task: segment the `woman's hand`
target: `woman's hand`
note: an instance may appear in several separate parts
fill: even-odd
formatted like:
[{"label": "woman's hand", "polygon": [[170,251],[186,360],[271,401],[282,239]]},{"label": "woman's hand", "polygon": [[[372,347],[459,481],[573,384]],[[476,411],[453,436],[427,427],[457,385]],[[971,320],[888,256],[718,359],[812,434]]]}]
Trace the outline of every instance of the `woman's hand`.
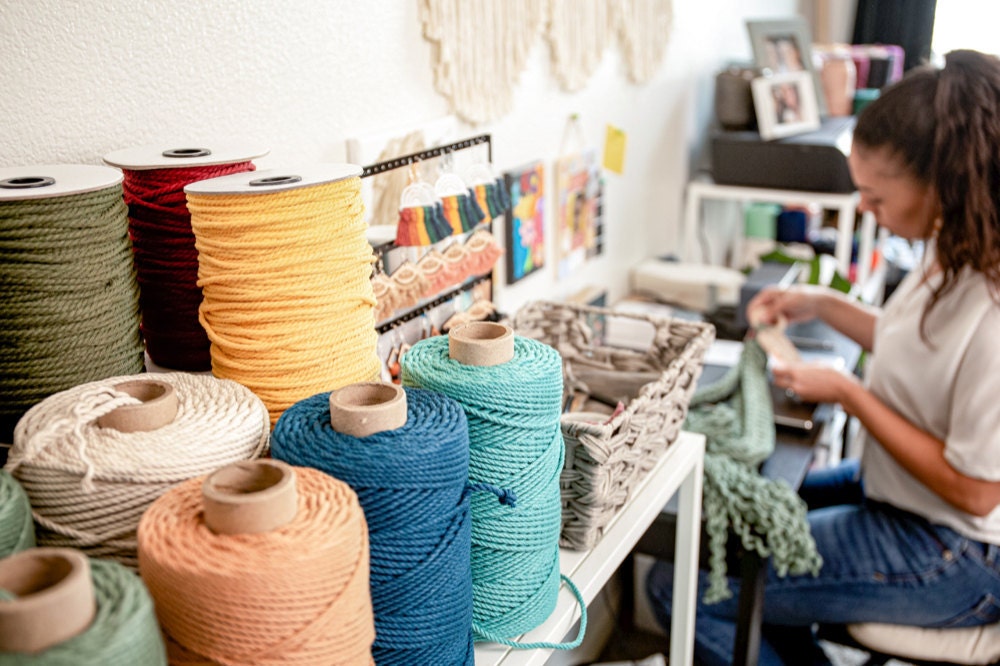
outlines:
[{"label": "woman's hand", "polygon": [[786,288],[774,287],[767,287],[762,290],[748,303],[746,311],[747,321],[754,327],[774,325],[784,320],[791,323],[813,319],[818,316],[821,303],[829,293],[828,288],[814,285],[795,285]]},{"label": "woman's hand", "polygon": [[842,371],[820,363],[800,363],[772,367],[772,372],[775,385],[790,391],[800,399],[808,402],[843,403],[852,387],[860,384],[857,378]]}]

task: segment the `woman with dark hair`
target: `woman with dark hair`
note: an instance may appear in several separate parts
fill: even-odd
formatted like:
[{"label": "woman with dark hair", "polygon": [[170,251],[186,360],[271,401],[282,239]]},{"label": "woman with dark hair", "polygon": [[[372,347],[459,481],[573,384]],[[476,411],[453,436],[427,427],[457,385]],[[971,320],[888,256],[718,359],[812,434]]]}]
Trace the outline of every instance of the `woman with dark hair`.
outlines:
[{"label": "woman with dark hair", "polygon": [[[824,563],[819,575],[778,577],[771,569],[766,584],[760,664],[829,664],[812,635],[814,623],[880,622],[928,627],[965,627],[1000,622],[1000,59],[972,51],[949,52],[943,69],[920,68],[889,89],[858,116],[849,163],[865,211],[871,211],[881,225],[903,238],[927,241],[923,264],[911,272],[881,310],[864,306],[831,289],[803,286],[765,290],[748,304],[748,319],[757,326],[819,318],[872,353],[866,386],[849,374],[824,366],[801,364],[774,368],[774,382],[809,401],[838,403],[865,428],[862,459],[810,474],[800,492],[809,506],[809,525]],[[732,599],[713,605],[698,603],[696,653],[705,664],[729,664],[735,631],[736,601]],[[646,584],[662,622],[670,611],[670,565],[656,565]]]}]

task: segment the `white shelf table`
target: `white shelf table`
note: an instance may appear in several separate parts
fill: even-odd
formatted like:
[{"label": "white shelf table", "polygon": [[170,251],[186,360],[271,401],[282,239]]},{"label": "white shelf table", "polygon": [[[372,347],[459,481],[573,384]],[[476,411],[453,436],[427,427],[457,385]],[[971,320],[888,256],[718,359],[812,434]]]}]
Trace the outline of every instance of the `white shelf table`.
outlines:
[{"label": "white shelf table", "polygon": [[[841,193],[804,191],[728,185],[720,185],[710,181],[690,181],[687,186],[684,213],[684,258],[689,261],[695,261],[698,255],[696,244],[703,200],[722,200],[765,203],[794,202],[815,203],[825,208],[838,211],[838,229],[835,250],[838,271],[845,277],[849,275],[852,253],[855,217],[860,198],[859,192]],[[870,277],[871,263],[875,245],[876,223],[874,216],[866,211],[862,217],[858,256],[857,284],[865,284]]]},{"label": "white shelf table", "polygon": [[[701,514],[702,481],[705,441],[701,434],[682,432],[660,460],[633,491],[629,500],[607,528],[601,540],[589,551],[560,550],[560,571],[574,582],[588,605],[594,599],[673,495],[678,492],[677,542],[670,648],[670,664],[692,664]],[[556,609],[543,624],[517,638],[521,642],[559,642],[575,636],[575,625],[580,615],[578,605],[572,593],[563,585],[560,590]],[[477,643],[475,650],[475,666],[538,666],[546,663],[553,650],[521,650],[494,643]]]}]

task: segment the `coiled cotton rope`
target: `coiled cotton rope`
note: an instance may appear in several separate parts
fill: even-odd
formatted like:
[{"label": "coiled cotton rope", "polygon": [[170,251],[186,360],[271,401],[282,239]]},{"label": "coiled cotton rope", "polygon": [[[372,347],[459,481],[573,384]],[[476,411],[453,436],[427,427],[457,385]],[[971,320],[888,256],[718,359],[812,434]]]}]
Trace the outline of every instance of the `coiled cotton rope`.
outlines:
[{"label": "coiled cotton rope", "polygon": [[274,424],[283,411],[299,400],[356,382],[373,380],[380,375],[380,362],[376,354],[377,334],[374,328],[374,297],[370,279],[374,256],[366,237],[360,179],[355,176],[330,183],[261,194],[186,194],[199,255],[199,283],[204,293],[199,318],[210,339],[213,374],[241,382],[264,400]]},{"label": "coiled cotton rope", "polygon": [[456,399],[467,413],[470,441],[470,481],[511,489],[517,494],[516,508],[499,505],[494,498],[482,493],[472,497],[472,545],[473,629],[476,640],[492,641],[523,648],[544,647],[570,649],[580,644],[586,628],[586,608],[570,579],[564,578],[580,603],[582,613],[579,636],[572,642],[561,644],[537,643],[519,644],[509,639],[542,624],[555,609],[560,579],[558,542],[561,524],[560,474],[564,459],[564,445],[559,425],[563,387],[561,357],[552,347],[519,336],[514,339],[514,359],[496,366],[470,366],[449,358],[449,342],[445,335],[422,340],[409,350],[402,361],[402,384],[434,390]]},{"label": "coiled cotton rope", "polygon": [[180,403],[173,421],[152,431],[125,433],[96,425],[96,419],[123,405],[137,404],[139,400],[111,388],[117,384],[150,376],[144,375],[118,377],[85,384],[49,397],[28,411],[16,426],[13,447],[6,467],[23,486],[31,501],[39,545],[78,548],[93,557],[109,558],[134,568],[137,564],[135,531],[142,513],[156,498],[181,481],[209,472],[228,463],[260,457],[269,439],[268,415],[262,402],[241,384],[208,376],[165,372],[154,377],[174,387]]},{"label": "coiled cotton rope", "polygon": [[143,354],[139,331],[138,294],[121,185],[91,192],[48,198],[0,202],[0,366],[0,441],[8,441],[16,421],[28,408],[52,394],[79,384],[109,376],[139,372],[143,370]]},{"label": "coiled cotton rope", "polygon": [[0,559],[19,551],[35,546],[35,538],[30,505],[26,494],[19,484],[5,470],[0,470]]},{"label": "coiled cotton rope", "polygon": [[295,468],[299,507],[293,521],[272,531],[253,534],[213,534],[204,523],[202,512],[202,479],[194,479],[169,491],[148,509],[139,527],[140,574],[150,589],[167,642],[172,664],[202,664],[209,660],[219,665],[329,666],[370,664],[374,631],[369,586],[369,549],[365,518],[355,493],[344,483],[313,469]]},{"label": "coiled cotton rope", "polygon": [[132,239],[136,271],[140,290],[141,328],[149,356],[157,365],[177,370],[204,371],[212,368],[208,338],[198,319],[198,311],[203,294],[198,284],[198,256],[183,188],[189,183],[234,173],[252,171],[255,167],[250,161],[240,163],[173,168],[137,170],[124,169],[124,196],[128,206],[130,235]]},{"label": "coiled cotton rope", "polygon": [[329,393],[320,394],[291,406],[277,422],[272,439],[272,456],[291,464],[315,467],[347,482],[358,494],[369,527],[371,547],[371,589],[376,631],[373,655],[378,666],[426,664],[471,665],[475,659],[472,647],[471,516],[468,490],[469,442],[465,415],[458,403],[443,395],[418,389],[406,389],[407,421],[403,427],[359,438],[337,432],[331,425]]},{"label": "coiled cotton rope", "polygon": [[142,582],[133,572],[113,562],[91,559],[90,566],[96,604],[96,615],[88,628],[77,636],[36,654],[0,653],[0,666],[165,666],[167,662],[164,646],[148,592]]}]

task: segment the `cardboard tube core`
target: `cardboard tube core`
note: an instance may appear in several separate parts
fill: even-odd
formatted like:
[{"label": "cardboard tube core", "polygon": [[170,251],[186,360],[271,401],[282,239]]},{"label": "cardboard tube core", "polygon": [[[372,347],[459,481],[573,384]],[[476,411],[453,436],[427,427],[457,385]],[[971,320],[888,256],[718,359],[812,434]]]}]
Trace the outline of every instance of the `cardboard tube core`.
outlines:
[{"label": "cardboard tube core", "polygon": [[170,423],[176,416],[178,409],[178,399],[174,386],[161,381],[141,379],[122,382],[113,386],[114,390],[126,393],[141,401],[141,404],[123,406],[98,418],[97,423],[100,427],[111,428],[125,433],[151,431]]},{"label": "cardboard tube core", "polygon": [[287,524],[293,520],[297,511],[297,496],[294,469],[282,462],[268,458],[234,463],[221,468],[207,477],[202,486],[203,511],[205,523],[211,531],[217,534],[247,534],[267,532]]},{"label": "cardboard tube core", "polygon": [[0,588],[16,596],[12,601],[0,601],[0,653],[38,653],[64,642],[86,630],[97,613],[89,561],[83,553],[71,549],[57,548],[34,548],[12,555],[0,561]]},{"label": "cardboard tube core", "polygon": [[407,405],[405,391],[399,386],[378,382],[363,382],[346,386],[331,393],[329,398],[331,426],[338,432],[360,438],[384,431],[394,430],[404,426],[407,420]]},{"label": "cardboard tube core", "polygon": [[511,328],[502,324],[490,322],[470,322],[452,329],[449,333],[449,357],[463,364],[477,366],[493,366],[509,362],[514,356],[514,335]]}]

